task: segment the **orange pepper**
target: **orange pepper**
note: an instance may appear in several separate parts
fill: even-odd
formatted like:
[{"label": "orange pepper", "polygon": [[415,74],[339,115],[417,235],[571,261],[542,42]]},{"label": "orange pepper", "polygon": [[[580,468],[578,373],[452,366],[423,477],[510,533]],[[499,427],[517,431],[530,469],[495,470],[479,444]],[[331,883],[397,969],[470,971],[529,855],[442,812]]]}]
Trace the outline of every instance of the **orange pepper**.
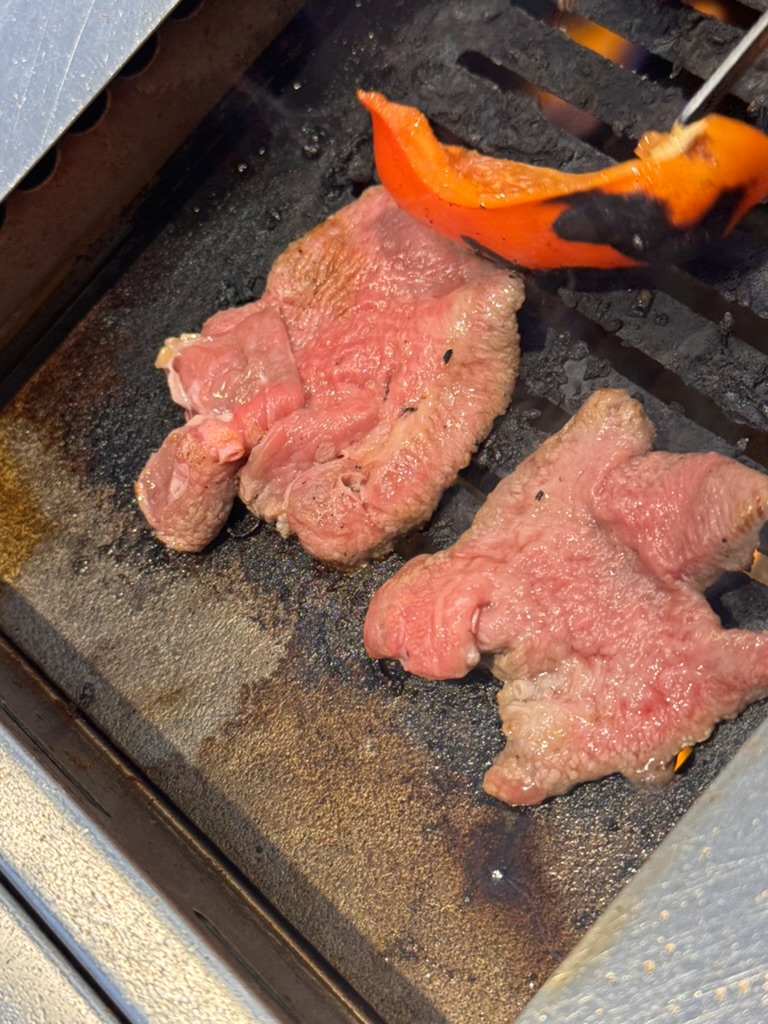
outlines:
[{"label": "orange pepper", "polygon": [[359,91],[358,98],[372,116],[375,162],[381,182],[401,208],[442,234],[511,264],[538,271],[566,267],[617,268],[684,259],[701,245],[728,234],[742,216],[768,194],[768,136],[747,124],[714,114],[686,126],[675,125],[669,133],[646,133],[637,149],[637,158],[605,169],[575,174],[489,157],[461,147],[439,143],[424,116],[417,109],[392,103],[379,93]]}]

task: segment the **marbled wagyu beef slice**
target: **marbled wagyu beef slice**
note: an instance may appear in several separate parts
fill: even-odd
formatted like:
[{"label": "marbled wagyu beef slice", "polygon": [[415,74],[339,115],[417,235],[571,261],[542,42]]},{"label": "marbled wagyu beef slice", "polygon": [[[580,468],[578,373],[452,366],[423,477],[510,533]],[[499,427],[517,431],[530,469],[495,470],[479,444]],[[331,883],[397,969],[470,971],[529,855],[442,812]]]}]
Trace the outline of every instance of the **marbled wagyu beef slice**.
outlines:
[{"label": "marbled wagyu beef slice", "polygon": [[291,245],[276,259],[261,300],[216,314],[198,333],[168,340],[157,362],[167,371],[172,397],[186,409],[188,423],[172,433],[149,461],[137,484],[138,503],[161,540],[177,550],[200,550],[218,534],[237,492],[256,516],[275,523],[283,534],[295,533],[307,551],[328,562],[347,567],[388,552],[395,536],[426,520],[510,398],[519,360],[516,312],[523,299],[521,281],[427,229],[398,209],[382,188],[375,187]]},{"label": "marbled wagyu beef slice", "polygon": [[372,658],[398,658],[408,670],[429,678],[461,677],[483,658],[503,683],[498,702],[507,743],[484,778],[486,791],[511,804],[533,804],[571,789],[576,783],[617,772],[636,780],[668,777],[677,752],[706,738],[719,720],[730,718],[768,691],[768,634],[723,628],[701,591],[725,570],[749,568],[761,525],[768,516],[768,476],[716,454],[674,454],[650,451],[654,430],[639,404],[619,390],[595,393],[560,432],[548,440],[495,489],[468,530],[450,550],[411,560],[374,596],[365,624],[365,644]]}]

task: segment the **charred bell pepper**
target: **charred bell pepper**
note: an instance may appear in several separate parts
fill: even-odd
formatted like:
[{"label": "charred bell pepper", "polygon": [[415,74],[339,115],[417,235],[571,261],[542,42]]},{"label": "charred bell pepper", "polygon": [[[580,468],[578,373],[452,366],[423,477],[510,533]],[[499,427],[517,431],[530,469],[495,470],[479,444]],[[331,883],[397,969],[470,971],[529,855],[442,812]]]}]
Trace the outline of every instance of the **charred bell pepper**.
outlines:
[{"label": "charred bell pepper", "polygon": [[404,210],[444,235],[511,264],[537,271],[566,267],[615,268],[676,261],[692,255],[701,246],[728,234],[741,217],[768,194],[768,137],[756,128],[721,115],[711,115],[684,127],[676,124],[669,133],[647,133],[639,144],[636,159],[588,173],[570,173],[494,158],[437,140],[423,114],[414,108],[392,103],[380,94],[360,91],[357,98],[372,115],[375,165],[383,185]]}]

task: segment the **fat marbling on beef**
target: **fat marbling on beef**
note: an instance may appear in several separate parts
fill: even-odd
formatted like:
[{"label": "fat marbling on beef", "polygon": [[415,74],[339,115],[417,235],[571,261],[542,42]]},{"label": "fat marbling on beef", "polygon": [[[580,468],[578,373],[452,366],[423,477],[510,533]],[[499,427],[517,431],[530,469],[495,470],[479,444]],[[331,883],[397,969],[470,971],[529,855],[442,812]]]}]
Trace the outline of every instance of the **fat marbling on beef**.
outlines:
[{"label": "fat marbling on beef", "polygon": [[595,393],[561,431],[549,439],[496,487],[468,530],[452,548],[412,559],[373,598],[365,624],[365,645],[372,658],[398,658],[406,669],[428,678],[460,677],[483,658],[503,683],[498,699],[506,745],[485,775],[485,791],[511,804],[533,804],[571,789],[576,783],[619,772],[634,780],[668,778],[677,752],[706,738],[718,720],[733,717],[749,703],[768,693],[768,635],[723,627],[700,591],[725,570],[748,568],[762,522],[768,517],[768,476],[717,454],[675,454],[650,451],[654,431],[641,406],[621,390]]},{"label": "fat marbling on beef", "polygon": [[255,515],[276,523],[283,534],[295,533],[310,554],[347,567],[388,552],[395,537],[428,518],[443,493],[509,401],[520,357],[515,315],[524,297],[520,280],[438,235],[401,212],[381,187],[374,187],[291,245],[276,259],[260,300],[213,315],[198,333],[168,339],[157,361],[167,372],[172,398],[186,409],[188,423],[172,432],[144,469],[136,486],[139,505],[162,542],[178,550],[200,550],[219,533],[237,492]]}]

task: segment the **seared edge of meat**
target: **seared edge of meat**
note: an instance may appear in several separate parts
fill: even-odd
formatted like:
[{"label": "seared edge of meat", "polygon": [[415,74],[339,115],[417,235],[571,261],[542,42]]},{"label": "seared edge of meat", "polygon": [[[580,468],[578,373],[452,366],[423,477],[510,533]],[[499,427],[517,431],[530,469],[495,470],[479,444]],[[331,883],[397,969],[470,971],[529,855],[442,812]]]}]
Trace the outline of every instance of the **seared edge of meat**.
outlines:
[{"label": "seared edge of meat", "polygon": [[237,492],[237,475],[245,460],[245,452],[241,432],[217,420],[197,415],[188,423],[170,433],[159,450],[150,457],[136,484],[136,496],[141,510],[161,541],[173,550],[194,552],[200,550],[213,539],[224,525]]},{"label": "seared edge of meat", "polygon": [[166,372],[172,399],[184,407],[188,423],[170,433],[145,465],[135,487],[139,507],[160,540],[173,550],[199,551],[216,537],[226,520],[238,491],[238,475],[250,450],[272,424],[303,403],[303,390],[284,323],[268,303],[255,302],[234,310],[225,310],[210,317],[198,334],[185,334],[166,340],[155,364]]}]

